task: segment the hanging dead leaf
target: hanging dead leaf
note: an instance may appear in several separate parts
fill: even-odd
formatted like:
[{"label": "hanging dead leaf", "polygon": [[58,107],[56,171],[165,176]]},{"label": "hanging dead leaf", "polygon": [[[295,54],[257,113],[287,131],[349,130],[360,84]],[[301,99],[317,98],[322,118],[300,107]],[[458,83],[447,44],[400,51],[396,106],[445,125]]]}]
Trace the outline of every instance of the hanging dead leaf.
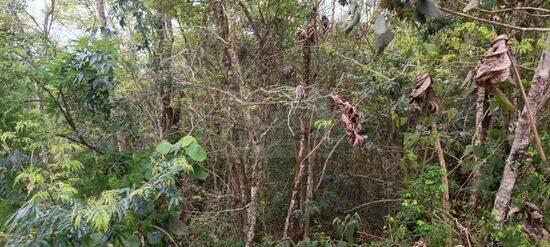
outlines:
[{"label": "hanging dead leaf", "polygon": [[292,65],[288,65],[284,67],[283,68],[281,71],[282,75],[287,78],[289,78],[293,75],[294,71],[294,69]]},{"label": "hanging dead leaf", "polygon": [[315,43],[315,35],[316,31],[314,27],[312,26],[310,26],[310,27],[302,29],[300,31],[297,36],[297,42],[301,44],[310,45],[314,43]]},{"label": "hanging dead leaf", "polygon": [[548,241],[550,238],[550,234],[545,227],[545,223],[543,217],[543,215],[540,210],[539,207],[532,203],[528,202],[524,202],[522,208],[513,207],[507,214],[507,218],[511,218],[518,213],[523,213],[524,218],[523,219],[522,230],[531,238],[536,242],[539,241],[544,240]]},{"label": "hanging dead leaf", "polygon": [[416,124],[418,119],[422,114],[431,115],[435,114],[439,112],[439,108],[438,104],[434,98],[434,93],[432,81],[431,77],[427,72],[416,77],[414,81],[415,87],[409,96],[410,98],[410,102],[408,122],[409,129],[416,129]]},{"label": "hanging dead leaf", "polygon": [[298,85],[295,90],[295,100],[299,102],[300,102],[307,98],[307,95],[305,89],[302,85]]},{"label": "hanging dead leaf", "polygon": [[483,87],[487,87],[499,84],[507,80],[510,76],[510,71],[511,61],[508,55],[507,41],[509,39],[507,35],[500,35],[494,40],[488,53],[488,54],[483,57],[480,62],[478,62],[474,69],[474,81],[477,86]]},{"label": "hanging dead leaf", "polygon": [[375,21],[374,30],[376,38],[376,46],[375,57],[379,57],[385,49],[393,39],[394,35],[391,31],[390,25],[386,22],[384,15],[379,15],[376,19]]},{"label": "hanging dead leaf", "polygon": [[432,0],[418,0],[417,3],[417,12],[423,16],[424,17],[429,17],[438,18],[444,16],[444,14],[437,6]]},{"label": "hanging dead leaf", "polygon": [[470,2],[464,7],[463,12],[467,12],[471,10],[480,6],[480,1],[478,0],[470,0]]},{"label": "hanging dead leaf", "polygon": [[503,108],[513,113],[517,112],[517,110],[516,108],[506,96],[502,91],[495,87],[493,87],[492,90],[492,92],[495,97],[495,101]]},{"label": "hanging dead leaf", "polygon": [[348,4],[347,0],[338,0],[338,3],[343,6],[347,5]]},{"label": "hanging dead leaf", "polygon": [[321,24],[323,32],[324,34],[327,30],[328,32],[329,26],[329,21],[326,15],[323,15],[321,19]]},{"label": "hanging dead leaf", "polygon": [[431,90],[432,83],[430,75],[427,72],[416,77],[415,82],[415,88],[411,94],[409,96],[413,99],[420,97],[429,89]]},{"label": "hanging dead leaf", "polygon": [[355,146],[360,146],[367,138],[367,136],[361,135],[360,132],[362,129],[361,121],[362,121],[361,117],[354,106],[352,106],[350,102],[344,101],[337,95],[331,94],[330,96],[333,101],[342,111],[341,120],[344,126],[344,128],[348,137],[349,143]]},{"label": "hanging dead leaf", "polygon": [[348,33],[352,31],[355,26],[359,23],[361,15],[361,11],[358,8],[356,3],[355,3],[350,6],[350,11],[351,19],[344,30],[345,33]]}]

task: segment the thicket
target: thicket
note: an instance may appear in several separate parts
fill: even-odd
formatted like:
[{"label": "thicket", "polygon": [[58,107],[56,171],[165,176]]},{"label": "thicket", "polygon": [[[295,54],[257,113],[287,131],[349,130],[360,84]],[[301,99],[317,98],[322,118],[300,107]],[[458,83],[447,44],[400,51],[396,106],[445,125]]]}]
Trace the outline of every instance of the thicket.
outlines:
[{"label": "thicket", "polygon": [[68,0],[32,1],[4,0],[0,5],[0,245],[7,246],[482,246],[546,246],[550,243],[548,229],[549,169],[545,154],[550,153],[550,54],[549,1],[501,1],[363,0],[353,1],[229,0],[195,1],[112,0],[72,1]]}]

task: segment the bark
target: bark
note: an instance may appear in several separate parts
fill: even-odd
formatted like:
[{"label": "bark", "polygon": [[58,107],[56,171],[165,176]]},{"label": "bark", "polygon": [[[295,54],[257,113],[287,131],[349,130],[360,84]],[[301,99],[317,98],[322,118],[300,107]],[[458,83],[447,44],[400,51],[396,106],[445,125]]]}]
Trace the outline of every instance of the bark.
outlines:
[{"label": "bark", "polygon": [[[258,123],[253,119],[249,110],[241,107],[240,109],[243,117],[248,136],[248,140],[252,147],[253,160],[251,165],[249,174],[250,182],[249,195],[250,193],[250,201],[247,208],[247,227],[245,228],[246,242],[247,247],[254,245],[253,241],[255,236],[255,229],[257,221],[257,204],[260,182],[260,170],[259,166],[261,149],[259,137],[257,130],[259,129]],[[237,91],[243,100],[248,94],[248,90],[247,90],[242,72],[241,64],[235,48],[235,34],[233,20],[233,15],[230,1],[224,1],[223,7],[226,17],[226,28],[227,32],[226,45],[226,51],[229,57],[230,68],[232,70],[237,83]]]},{"label": "bark", "polygon": [[[436,137],[434,145],[437,153],[441,171],[441,180],[443,193],[442,202],[442,208],[444,212],[444,216],[443,217],[447,224],[451,225],[452,223],[449,217],[450,213],[450,207],[451,209],[450,201],[448,179],[446,164],[443,151],[439,136],[441,135],[438,133],[436,133]],[[449,236],[446,240],[446,246],[451,246],[452,242],[452,238]],[[432,127],[433,131],[436,131],[435,123]]]},{"label": "bark", "polygon": [[155,47],[152,51],[151,56],[151,64],[154,77],[159,88],[161,115],[161,138],[171,140],[175,139],[177,136],[177,129],[180,119],[180,109],[172,105],[172,99],[174,94],[172,72],[172,50],[174,41],[172,23],[171,19],[159,13],[153,17],[157,23],[154,30],[156,37]]},{"label": "bark", "polygon": [[105,11],[105,7],[104,0],[96,0],[96,7],[98,14],[98,18],[100,23],[101,33],[104,37],[105,36],[109,35],[109,30],[106,16]]},{"label": "bark", "polygon": [[446,163],[444,157],[443,151],[441,145],[439,136],[438,132],[436,137],[435,144],[435,148],[437,153],[441,171],[442,174],[441,181],[443,188],[443,194],[442,203],[443,209],[448,215],[450,211],[449,192],[448,181]]},{"label": "bark", "polygon": [[[293,189],[291,196],[291,199],[287,213],[283,234],[283,239],[289,239],[289,232],[293,232],[294,222],[291,218],[298,204],[298,194],[300,190],[301,181],[304,171],[307,165],[309,173],[309,169],[313,173],[313,164],[307,164],[314,161],[312,160],[307,160],[306,156],[310,151],[309,136],[311,121],[313,117],[313,113],[311,110],[307,110],[300,119],[300,136],[299,149],[297,157],[297,172],[295,173]],[[311,63],[311,50],[316,43],[317,37],[316,31],[317,8],[317,1],[312,1],[311,24],[311,28],[315,31],[313,41],[307,37],[310,27],[305,28],[306,37],[302,45],[303,71],[302,77],[303,75],[302,87],[306,89],[312,82],[310,69]],[[308,173],[308,183],[306,187],[306,194],[305,198],[311,200],[313,199],[313,176],[310,181],[310,176]],[[309,232],[309,223],[310,217],[306,216],[303,220],[302,229],[307,229]],[[302,203],[302,205],[306,205],[307,208],[307,203]],[[304,212],[307,214],[310,212]]]},{"label": "bark", "polygon": [[[502,227],[506,214],[507,208],[510,202],[515,182],[518,174],[516,170],[521,163],[525,151],[529,145],[529,139],[531,131],[531,126],[527,107],[527,103],[531,109],[538,109],[545,95],[545,88],[548,86],[550,78],[550,50],[546,50],[542,54],[537,68],[535,72],[532,85],[529,91],[526,104],[518,117],[518,123],[515,131],[515,135],[511,150],[506,160],[503,174],[500,185],[495,198],[493,209],[495,215],[495,219]],[[546,44],[550,44],[549,39],[547,39]]]},{"label": "bark", "polygon": [[298,152],[297,159],[297,172],[295,173],[292,190],[291,199],[287,213],[283,234],[283,239],[289,238],[289,232],[293,226],[293,221],[291,218],[293,214],[296,209],[298,202],[298,197],[301,180],[305,169],[306,165],[305,155],[307,154],[307,139],[303,137],[304,134],[309,132],[305,124],[305,122],[301,117],[300,122],[300,133],[303,135],[300,139]]},{"label": "bark", "polygon": [[[484,123],[488,116],[485,115],[485,112],[488,107],[488,103],[487,99],[488,93],[485,87],[477,87],[476,113],[475,131],[473,144],[474,148],[480,145],[485,141],[486,133],[486,129]],[[472,183],[474,188],[470,195],[469,199],[469,203],[471,206],[475,206],[478,200],[479,191],[477,187],[480,174],[481,167],[476,164],[472,172]],[[477,161],[477,157],[474,156],[475,161]]]},{"label": "bark", "polygon": [[313,176],[315,161],[315,150],[312,150],[311,153],[308,158],[307,167],[307,174],[306,192],[304,216],[304,234],[303,238],[305,239],[309,237],[310,233],[310,226],[311,214],[310,210],[313,199],[314,178]]}]

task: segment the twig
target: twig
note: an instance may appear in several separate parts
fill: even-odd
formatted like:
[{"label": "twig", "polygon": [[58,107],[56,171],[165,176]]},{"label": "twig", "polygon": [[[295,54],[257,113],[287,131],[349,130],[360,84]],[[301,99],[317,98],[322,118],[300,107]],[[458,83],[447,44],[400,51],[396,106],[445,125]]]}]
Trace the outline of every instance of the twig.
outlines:
[{"label": "twig", "polygon": [[346,211],[344,212],[347,213],[348,213],[356,210],[369,205],[377,203],[390,202],[398,202],[402,200],[400,199],[380,199],[382,200],[378,200],[365,203],[357,206],[353,208]]},{"label": "twig", "polygon": [[316,192],[320,186],[322,182],[326,169],[328,163],[331,157],[342,140],[344,139],[345,135],[346,134],[343,134],[331,150],[327,156],[327,157],[325,160],[321,174],[319,178],[319,180],[314,190],[314,192]]},{"label": "twig", "polygon": [[161,231],[168,236],[171,241],[172,241],[174,245],[179,247],[179,244],[174,240],[170,234],[163,229],[155,225],[150,225],[157,229]]},{"label": "twig", "polygon": [[481,18],[458,12],[439,6],[439,7],[442,11],[453,15],[471,19],[474,20],[490,24],[503,27],[522,31],[541,32],[550,32],[550,28],[528,27],[520,27],[494,21]]},{"label": "twig", "polygon": [[510,58],[512,66],[513,67],[515,76],[520,87],[521,94],[525,103],[525,107],[527,111],[531,127],[533,131],[534,137],[536,142],[536,146],[540,154],[542,163],[546,164],[547,162],[538,132],[535,122],[533,118],[533,114],[530,107],[523,85],[516,63],[513,57],[510,52],[511,51],[508,51],[508,55]]}]

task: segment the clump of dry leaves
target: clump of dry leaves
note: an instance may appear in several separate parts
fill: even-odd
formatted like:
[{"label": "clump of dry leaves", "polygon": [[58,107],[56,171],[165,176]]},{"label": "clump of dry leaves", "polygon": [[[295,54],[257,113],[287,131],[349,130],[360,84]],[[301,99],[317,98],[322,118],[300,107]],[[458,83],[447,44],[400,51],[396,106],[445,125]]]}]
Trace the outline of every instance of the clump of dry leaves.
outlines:
[{"label": "clump of dry leaves", "polygon": [[410,107],[409,111],[412,113],[409,116],[408,124],[410,129],[414,129],[416,126],[417,118],[423,113],[429,115],[437,113],[439,108],[437,103],[434,98],[434,93],[432,80],[428,72],[420,75],[415,78],[415,87],[409,96],[410,98]]},{"label": "clump of dry leaves", "polygon": [[350,144],[354,146],[360,146],[367,139],[367,135],[361,135],[360,132],[362,128],[361,125],[361,121],[362,121],[361,117],[354,106],[352,106],[350,102],[342,100],[338,95],[333,94],[329,95],[334,102],[342,111],[341,119],[343,123]]},{"label": "clump of dry leaves", "polygon": [[544,224],[543,215],[540,210],[535,204],[528,202],[524,202],[522,208],[515,207],[510,209],[507,215],[508,219],[512,217],[518,213],[523,213],[524,217],[522,226],[522,230],[531,238],[535,241],[546,240],[550,240],[550,235]]},{"label": "clump of dry leaves", "polygon": [[301,85],[297,85],[296,89],[295,90],[295,95],[296,93],[295,99],[296,101],[300,102],[307,98],[307,94],[304,87]]},{"label": "clump of dry leaves", "polygon": [[296,41],[300,44],[306,45],[310,45],[315,43],[315,38],[316,30],[314,26],[310,26],[310,27],[300,30],[297,36]]},{"label": "clump of dry leaves", "polygon": [[507,49],[508,36],[504,34],[499,36],[495,39],[491,45],[491,48],[488,52],[477,64],[474,69],[474,81],[477,86],[484,87],[488,87],[500,84],[506,80],[510,77],[510,71],[511,61],[508,55],[508,47]]},{"label": "clump of dry leaves", "polygon": [[284,67],[283,68],[281,71],[282,75],[287,78],[290,78],[294,73],[294,67],[292,65],[288,65]]}]

